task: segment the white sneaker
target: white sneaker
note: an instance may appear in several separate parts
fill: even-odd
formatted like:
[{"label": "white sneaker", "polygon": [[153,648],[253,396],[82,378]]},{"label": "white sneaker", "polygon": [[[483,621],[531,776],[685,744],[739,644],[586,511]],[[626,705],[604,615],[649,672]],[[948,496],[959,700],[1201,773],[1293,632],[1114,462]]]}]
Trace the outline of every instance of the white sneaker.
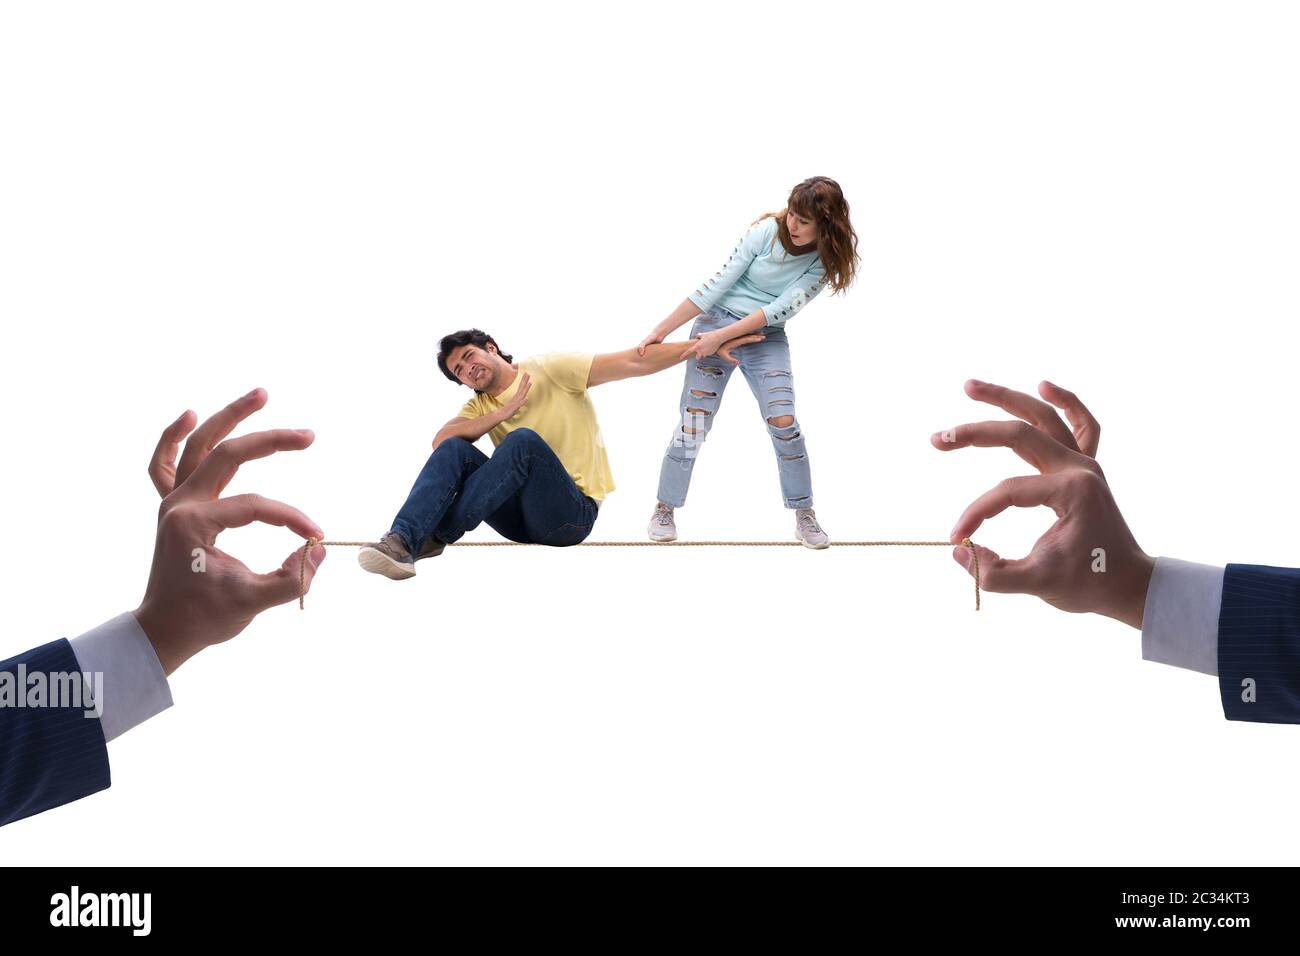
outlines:
[{"label": "white sneaker", "polygon": [[814,512],[810,507],[796,510],[796,537],[804,546],[813,549],[823,549],[828,547],[830,543],[829,537],[819,525]]},{"label": "white sneaker", "polygon": [[677,539],[677,534],[672,507],[661,502],[657,504],[647,529],[648,535],[651,541],[660,542],[669,542]]}]

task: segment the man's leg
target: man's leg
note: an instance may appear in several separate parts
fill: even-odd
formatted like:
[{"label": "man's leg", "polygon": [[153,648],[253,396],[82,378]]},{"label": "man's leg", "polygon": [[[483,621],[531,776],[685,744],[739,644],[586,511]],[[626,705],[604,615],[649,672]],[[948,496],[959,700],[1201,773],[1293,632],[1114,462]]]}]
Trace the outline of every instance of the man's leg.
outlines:
[{"label": "man's leg", "polygon": [[598,510],[595,502],[580,490],[559,459],[548,446],[543,445],[545,453],[539,452],[534,459],[529,479],[516,498],[531,542],[550,546],[565,547],[578,544],[589,535],[595,522]]},{"label": "man's leg", "polygon": [[415,482],[406,501],[393,521],[391,530],[399,534],[411,555],[417,555],[424,541],[437,527],[470,478],[490,460],[467,439],[452,438],[444,441],[433,451]]},{"label": "man's leg", "polygon": [[460,495],[453,501],[434,531],[439,540],[452,543],[485,520],[507,538],[528,543],[577,543],[570,540],[584,527],[582,538],[594,522],[595,506],[577,488],[554,453],[541,437],[531,430],[521,428],[513,431],[498,445],[493,455],[466,480]]}]

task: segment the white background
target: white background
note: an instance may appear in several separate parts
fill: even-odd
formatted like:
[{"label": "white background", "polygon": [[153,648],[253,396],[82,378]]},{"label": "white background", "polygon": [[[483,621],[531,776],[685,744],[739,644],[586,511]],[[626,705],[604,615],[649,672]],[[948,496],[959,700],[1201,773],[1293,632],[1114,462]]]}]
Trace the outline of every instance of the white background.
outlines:
[{"label": "white background", "polygon": [[[1267,3],[748,3],[721,4],[7,4],[0,20],[0,283],[7,616],[0,658],[87,629],[138,604],[147,578],[157,501],[144,469],[160,430],[188,407],[205,416],[257,385],[269,404],[243,428],[314,427],[313,447],[247,465],[227,493],[254,491],[300,506],[333,538],[373,538],[389,526],[441,425],[468,395],[438,374],[432,356],[441,333],[478,324],[517,356],[558,349],[628,348],[722,262],[748,224],[808,175],[828,174],[843,184],[861,240],[862,278],[845,298],[819,297],[788,326],[819,517],[836,538],[943,538],[969,500],[1027,465],[1003,449],[933,450],[931,431],[1003,414],[964,397],[967,376],[1030,390],[1044,377],[1077,391],[1103,424],[1100,458],[1137,539],[1151,555],[1295,566],[1294,447],[1299,35],[1293,6]],[[989,595],[975,615],[970,582],[947,549],[804,551],[452,549],[402,584],[362,573],[350,548],[331,551],[306,604],[270,610],[233,642],[204,652],[171,677],[175,706],[111,744],[112,789],[0,830],[2,862],[72,864],[405,863],[1295,863],[1296,727],[1225,722],[1214,678],[1141,661],[1138,631],[1021,596]],[[683,538],[792,536],[762,419],[738,376],[678,518]],[[593,538],[642,538],[681,381],[679,370],[594,391],[617,482]],[[1006,555],[1022,555],[1052,519],[1041,509],[998,517],[975,537]],[[284,529],[251,528],[220,539],[256,569],[271,570],[296,544]]]}]

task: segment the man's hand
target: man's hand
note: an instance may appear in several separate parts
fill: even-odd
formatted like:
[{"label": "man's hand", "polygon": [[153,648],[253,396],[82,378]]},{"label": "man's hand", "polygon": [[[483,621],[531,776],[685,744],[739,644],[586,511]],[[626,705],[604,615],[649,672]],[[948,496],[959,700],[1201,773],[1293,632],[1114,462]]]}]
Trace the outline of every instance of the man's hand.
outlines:
[{"label": "man's hand", "polygon": [[530,375],[526,372],[520,372],[520,380],[515,393],[510,400],[503,404],[502,410],[504,417],[503,421],[508,421],[523,408],[526,403],[531,384]]},{"label": "man's hand", "polygon": [[[267,393],[257,388],[209,418],[188,440],[178,466],[175,461],[179,443],[190,431],[197,417],[189,410],[164,431],[149,465],[149,474],[163,499],[160,506],[153,564],[144,600],[133,613],[155,649],[166,675],[204,648],[229,639],[243,630],[263,610],[297,598],[302,547],[296,547],[276,572],[255,574],[239,560],[215,547],[216,538],[225,529],[244,526],[254,521],[285,527],[302,537],[324,538],[321,528],[292,506],[253,494],[219,497],[243,463],[281,451],[307,448],[315,438],[310,429],[272,429],[222,441],[238,423],[264,405]],[[308,589],[326,550],[319,543],[311,552],[302,579]]]},{"label": "man's hand", "polygon": [[[164,430],[148,467],[148,473],[159,495],[165,498],[175,487],[177,470],[176,459],[180,441],[194,429],[195,413],[191,410],[186,410],[179,418]],[[234,404],[248,401],[248,395]]]},{"label": "man's hand", "polygon": [[732,365],[740,365],[740,359],[733,357],[732,351],[737,348],[755,342],[761,341],[766,337],[761,334],[751,334],[726,341],[719,346],[716,351],[717,356]]},{"label": "man's hand", "polygon": [[[965,385],[969,397],[994,405],[1018,417],[1019,421],[989,421],[967,424],[931,435],[931,444],[944,451],[971,446],[1010,448],[1039,471],[1038,475],[1008,478],[975,500],[960,517],[950,536],[954,545],[973,535],[984,521],[1011,507],[1051,506],[1058,519],[1038,540],[1027,558],[1006,560],[988,548],[977,546],[982,587],[993,592],[1034,594],[1063,611],[1101,613],[1140,629],[1154,559],[1141,550],[1122,517],[1095,456],[1101,427],[1074,394],[1045,381],[1038,386],[1044,402],[1030,395],[971,379]],[[969,550],[957,546],[953,557],[973,574]],[[1064,411],[1069,427],[1059,417],[1053,406]]]}]

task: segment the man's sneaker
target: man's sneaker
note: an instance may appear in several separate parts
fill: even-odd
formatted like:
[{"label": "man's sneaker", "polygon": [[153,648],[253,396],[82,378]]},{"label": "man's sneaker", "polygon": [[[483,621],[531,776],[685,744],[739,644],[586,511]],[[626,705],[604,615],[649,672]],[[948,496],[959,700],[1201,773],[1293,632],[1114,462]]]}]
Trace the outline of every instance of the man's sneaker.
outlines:
[{"label": "man's sneaker", "polygon": [[806,547],[814,549],[823,549],[829,546],[830,541],[828,536],[817,522],[813,509],[809,508],[796,510],[796,537]]},{"label": "man's sneaker", "polygon": [[650,540],[657,542],[667,542],[676,540],[677,534],[672,507],[660,502],[656,507],[647,529]]},{"label": "man's sneaker", "polygon": [[447,545],[432,535],[430,535],[414,560],[418,561],[426,558],[438,556],[442,553]]},{"label": "man's sneaker", "polygon": [[395,532],[390,531],[384,535],[378,543],[364,546],[359,553],[358,560],[362,568],[370,572],[380,574],[395,580],[405,579],[414,576],[416,572],[414,562],[401,537]]}]

